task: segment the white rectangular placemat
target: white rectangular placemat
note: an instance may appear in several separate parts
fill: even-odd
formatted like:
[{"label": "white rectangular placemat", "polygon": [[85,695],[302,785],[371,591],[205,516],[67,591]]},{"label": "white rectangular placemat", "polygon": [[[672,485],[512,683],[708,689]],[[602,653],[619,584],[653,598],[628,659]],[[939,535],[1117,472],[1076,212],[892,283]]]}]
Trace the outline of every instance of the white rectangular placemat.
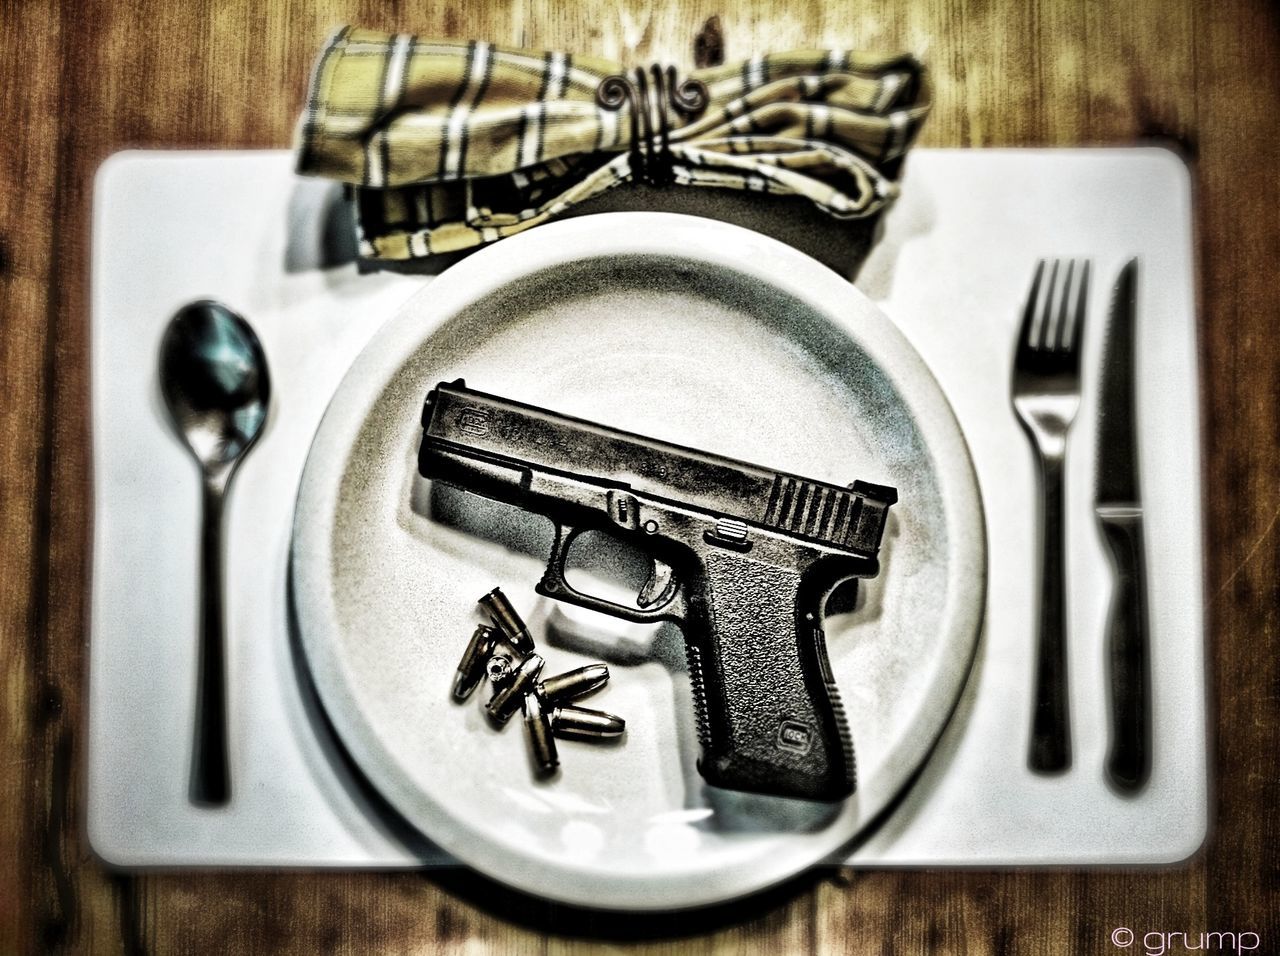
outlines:
[{"label": "white rectangular placemat", "polygon": [[[1206,833],[1208,805],[1197,384],[1190,186],[1186,168],[1162,150],[916,151],[909,160],[903,195],[856,283],[896,320],[941,381],[970,444],[986,508],[989,560],[986,621],[976,663],[955,717],[916,784],[884,824],[851,852],[854,865],[1159,863],[1185,858]],[[327,217],[337,186],[294,177],[290,153],[229,152],[119,153],[100,170],[95,194],[91,344],[94,486],[88,821],[91,844],[106,861],[125,866],[407,866],[451,862],[426,842],[388,827],[330,750],[296,670],[289,635],[286,568],[294,496],[312,434],[339,379],[376,328],[429,279],[385,274],[358,276],[353,264],[324,268],[335,226]],[[270,358],[274,396],[267,434],[237,475],[227,517],[228,684],[235,799],[217,812],[195,809],[185,799],[195,686],[198,488],[196,468],[167,424],[154,371],[161,332],[177,306],[200,296],[220,299],[250,318]],[[1094,266],[1082,405],[1067,461],[1069,648],[1075,765],[1065,776],[1037,777],[1025,769],[1034,640],[1035,481],[1031,453],[1009,407],[1010,366],[1019,313],[1038,256],[1089,256]],[[1148,554],[1154,712],[1154,770],[1147,789],[1128,799],[1110,792],[1101,773],[1107,740],[1104,632],[1110,573],[1091,510],[1097,366],[1111,281],[1130,256],[1140,256],[1138,401]]]}]

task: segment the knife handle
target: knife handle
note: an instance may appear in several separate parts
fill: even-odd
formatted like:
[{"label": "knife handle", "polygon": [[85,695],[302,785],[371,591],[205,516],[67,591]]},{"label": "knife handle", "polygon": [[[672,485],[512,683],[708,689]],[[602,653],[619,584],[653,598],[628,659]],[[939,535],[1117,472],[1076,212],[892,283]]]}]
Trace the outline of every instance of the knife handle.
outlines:
[{"label": "knife handle", "polygon": [[1064,566],[1064,468],[1062,455],[1042,454],[1041,461],[1043,504],[1042,517],[1040,611],[1031,740],[1028,764],[1034,772],[1049,774],[1063,772],[1071,765],[1071,743],[1068,695]]},{"label": "knife handle", "polygon": [[1098,515],[1111,556],[1115,577],[1108,623],[1107,647],[1109,656],[1111,700],[1111,746],[1107,760],[1107,776],[1116,789],[1129,792],[1140,790],[1147,782],[1151,768],[1149,669],[1144,557],[1141,512],[1135,511]]}]

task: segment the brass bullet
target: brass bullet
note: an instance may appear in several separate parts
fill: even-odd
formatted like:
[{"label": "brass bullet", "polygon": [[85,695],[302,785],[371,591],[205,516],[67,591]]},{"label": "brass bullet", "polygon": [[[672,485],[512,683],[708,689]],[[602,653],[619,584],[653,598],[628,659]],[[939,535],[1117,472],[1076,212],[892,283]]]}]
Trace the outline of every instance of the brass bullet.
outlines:
[{"label": "brass bullet", "polygon": [[485,668],[488,677],[497,689],[505,684],[513,675],[518,664],[510,654],[498,653],[491,656],[486,663]]},{"label": "brass bullet", "polygon": [[604,664],[598,663],[580,667],[574,670],[542,680],[538,686],[538,690],[548,702],[570,701],[588,695],[603,686],[609,679],[608,667]]},{"label": "brass bullet", "polygon": [[543,707],[543,703],[538,694],[529,692],[523,699],[524,720],[534,761],[539,771],[544,774],[550,774],[558,765],[558,754],[549,719]]},{"label": "brass bullet", "polygon": [[524,659],[516,670],[514,676],[497,691],[485,707],[490,719],[503,726],[520,706],[525,695],[533,691],[544,662],[543,658],[535,653]]},{"label": "brass bullet", "polygon": [[478,603],[488,612],[494,624],[503,634],[508,641],[522,656],[534,653],[535,646],[527,627],[509,600],[499,587],[480,598]]},{"label": "brass bullet", "polygon": [[497,642],[497,633],[495,628],[480,624],[475,630],[457,668],[452,694],[457,701],[467,700],[486,672],[487,662]]},{"label": "brass bullet", "polygon": [[616,738],[625,732],[625,721],[618,716],[591,709],[568,706],[557,706],[552,710],[550,718],[551,729],[556,736],[597,739]]}]

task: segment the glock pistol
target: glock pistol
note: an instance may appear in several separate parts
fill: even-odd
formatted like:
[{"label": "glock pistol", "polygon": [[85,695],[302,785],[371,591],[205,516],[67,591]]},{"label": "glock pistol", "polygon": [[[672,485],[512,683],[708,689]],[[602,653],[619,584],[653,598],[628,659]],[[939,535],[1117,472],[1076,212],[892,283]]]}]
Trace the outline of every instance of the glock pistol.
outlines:
[{"label": "glock pistol", "polygon": [[[633,622],[675,622],[684,634],[702,755],[697,768],[708,784],[728,789],[825,801],[839,800],[854,792],[855,770],[852,743],[827,658],[821,619],[827,598],[845,579],[874,577],[879,569],[877,555],[888,511],[898,498],[895,489],[857,481],[847,488],[779,472],[471,390],[461,381],[440,384],[426,397],[418,468],[423,477],[546,516],[555,524],[554,543],[536,593]],[[579,591],[566,580],[566,559],[576,536],[587,530],[605,531],[635,545],[653,560],[653,571],[631,606]]]}]

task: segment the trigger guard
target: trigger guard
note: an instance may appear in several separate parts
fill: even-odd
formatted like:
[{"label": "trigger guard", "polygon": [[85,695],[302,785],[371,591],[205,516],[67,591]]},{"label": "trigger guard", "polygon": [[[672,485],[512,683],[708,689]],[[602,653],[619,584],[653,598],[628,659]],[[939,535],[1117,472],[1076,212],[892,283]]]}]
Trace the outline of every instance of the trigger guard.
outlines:
[{"label": "trigger guard", "polygon": [[566,562],[573,543],[580,534],[580,529],[555,523],[555,532],[550,555],[542,578],[535,589],[538,593],[543,593],[544,589],[553,597],[562,592],[573,592],[573,588],[569,585],[566,575]]},{"label": "trigger guard", "polygon": [[536,594],[637,623],[656,623],[664,621],[682,621],[684,609],[680,597],[679,583],[675,576],[659,598],[666,599],[646,608],[629,606],[580,591],[570,584],[565,573],[567,557],[573,541],[585,530],[557,524],[551,555],[541,580],[535,587]]}]

